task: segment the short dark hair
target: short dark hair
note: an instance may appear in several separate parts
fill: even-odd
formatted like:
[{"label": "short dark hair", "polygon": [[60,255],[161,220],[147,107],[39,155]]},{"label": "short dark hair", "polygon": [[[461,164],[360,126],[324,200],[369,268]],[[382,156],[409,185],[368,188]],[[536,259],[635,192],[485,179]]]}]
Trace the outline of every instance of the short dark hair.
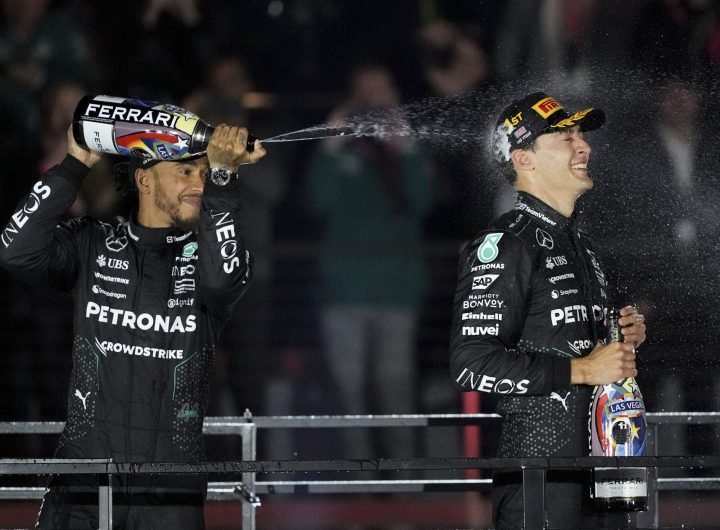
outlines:
[{"label": "short dark hair", "polygon": [[112,168],[116,185],[116,189],[120,195],[124,197],[137,196],[138,192],[134,177],[134,172],[130,175],[131,165],[127,158],[125,158],[112,164]]},{"label": "short dark hair", "polygon": [[[511,157],[511,159],[506,161],[498,162],[499,170],[500,175],[513,187],[517,182],[517,175]],[[522,149],[526,150],[530,150],[534,152],[536,150],[537,140],[537,136],[530,144]]]}]

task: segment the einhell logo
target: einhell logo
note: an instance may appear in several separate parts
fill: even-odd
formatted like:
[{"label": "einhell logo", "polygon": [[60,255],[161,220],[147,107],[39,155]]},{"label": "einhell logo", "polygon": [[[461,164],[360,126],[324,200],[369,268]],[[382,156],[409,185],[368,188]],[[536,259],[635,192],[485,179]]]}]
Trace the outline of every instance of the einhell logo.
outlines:
[{"label": "einhell logo", "polygon": [[564,108],[551,97],[546,97],[541,100],[532,107],[539,115],[546,119],[554,113],[559,110]]}]

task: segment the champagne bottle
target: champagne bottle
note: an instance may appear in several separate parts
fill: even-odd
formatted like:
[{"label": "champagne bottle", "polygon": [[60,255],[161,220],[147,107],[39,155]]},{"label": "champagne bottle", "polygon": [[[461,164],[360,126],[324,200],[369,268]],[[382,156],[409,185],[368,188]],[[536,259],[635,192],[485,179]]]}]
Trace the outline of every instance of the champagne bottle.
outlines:
[{"label": "champagne bottle", "polygon": [[[645,455],[647,427],[644,402],[635,378],[629,377],[608,385],[595,386],[591,403],[590,420],[591,456],[641,456]],[[604,512],[631,512],[647,510],[647,469],[643,467],[627,467],[623,468],[601,467],[594,469],[593,502],[596,510]],[[607,342],[621,342],[623,338],[618,321],[620,317],[618,309],[609,309],[607,316]]]},{"label": "champagne bottle", "polygon": [[[82,98],[76,107],[73,119],[73,137],[78,144],[91,150],[118,155],[163,160],[179,160],[197,155],[205,152],[214,128],[194,114],[178,106],[151,101],[100,95],[89,95]],[[256,137],[249,136],[247,142],[248,152],[252,150]]]}]

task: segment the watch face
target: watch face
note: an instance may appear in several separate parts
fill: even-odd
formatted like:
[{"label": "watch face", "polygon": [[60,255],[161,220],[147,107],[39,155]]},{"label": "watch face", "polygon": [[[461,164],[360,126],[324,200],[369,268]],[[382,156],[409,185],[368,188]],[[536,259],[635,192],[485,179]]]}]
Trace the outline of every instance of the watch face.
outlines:
[{"label": "watch face", "polygon": [[230,172],[224,169],[218,168],[212,168],[210,171],[210,178],[214,184],[222,186],[226,185],[230,180],[231,176]]}]

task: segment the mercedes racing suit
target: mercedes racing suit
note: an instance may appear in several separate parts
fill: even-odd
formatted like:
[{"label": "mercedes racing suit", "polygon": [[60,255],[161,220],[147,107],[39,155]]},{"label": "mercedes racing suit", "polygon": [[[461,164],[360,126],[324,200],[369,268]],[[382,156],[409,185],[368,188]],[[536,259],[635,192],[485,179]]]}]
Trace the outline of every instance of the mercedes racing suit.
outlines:
[{"label": "mercedes racing suit", "polygon": [[[206,181],[197,234],[173,228],[145,228],[133,221],[109,225],[87,216],[57,224],[73,202],[89,168],[70,156],[40,179],[22,201],[0,236],[0,258],[2,265],[24,281],[72,291],[74,303],[73,367],[68,392],[68,418],[57,447],[58,458],[112,458],[118,462],[196,462],[205,458],[202,428],[214,358],[214,347],[220,330],[251,277],[251,260],[243,242],[237,181],[222,188]],[[118,495],[124,495],[122,504],[139,506],[115,517],[118,527],[160,528],[159,519],[169,528],[201,528],[206,477],[169,475],[141,476],[119,479]],[[39,524],[46,528],[97,528],[97,487],[87,504],[65,486],[89,483],[86,479],[57,480],[46,496]],[[161,505],[173,506],[163,513]]]},{"label": "mercedes racing suit", "polygon": [[[497,412],[503,417],[499,457],[587,456],[588,452],[588,416],[592,386],[570,384],[570,360],[590,354],[602,333],[607,296],[606,278],[595,251],[584,233],[578,229],[576,217],[567,218],[533,196],[520,191],[515,207],[495,221],[462,251],[454,303],[450,359],[452,380],[459,389],[502,395]],[[507,481],[513,489],[519,484],[497,473],[494,491]]]}]

